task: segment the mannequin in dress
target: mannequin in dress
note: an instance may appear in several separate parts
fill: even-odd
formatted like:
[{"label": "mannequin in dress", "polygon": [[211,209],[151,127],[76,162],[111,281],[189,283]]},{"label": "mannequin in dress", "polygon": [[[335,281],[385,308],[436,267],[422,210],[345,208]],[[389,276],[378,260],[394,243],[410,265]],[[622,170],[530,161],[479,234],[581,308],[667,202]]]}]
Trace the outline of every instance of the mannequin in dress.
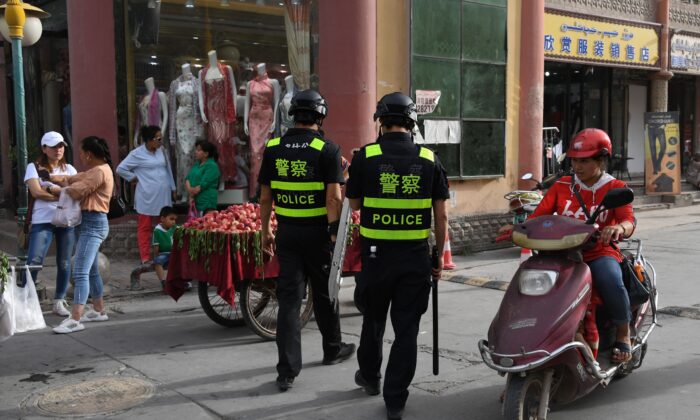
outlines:
[{"label": "mannequin in dress", "polygon": [[139,146],[139,132],[141,127],[150,125],[159,126],[163,133],[167,133],[168,115],[168,102],[166,94],[156,90],[154,79],[151,76],[143,81],[147,92],[138,105],[138,116],[136,127],[136,132],[134,138],[134,147]]},{"label": "mannequin in dress", "polygon": [[244,132],[249,135],[250,168],[249,185],[249,196],[254,197],[257,192],[257,180],[261,165],[263,153],[266,142],[275,129],[277,112],[280,99],[280,86],[277,80],[268,78],[265,63],[259,63],[256,67],[257,73],[256,78],[248,82],[244,112]]},{"label": "mannequin in dress", "polygon": [[182,66],[182,75],[172,81],[168,96],[169,100],[170,130],[169,135],[170,145],[175,147],[176,165],[176,180],[178,200],[181,203],[187,202],[187,192],[185,186],[185,182],[187,175],[194,164],[194,151],[196,141],[203,136],[202,117],[204,108],[198,80],[192,74],[190,64],[185,62]]},{"label": "mannequin in dress", "polygon": [[221,173],[221,179],[224,183],[233,184],[236,178],[235,147],[233,139],[235,135],[236,105],[237,91],[232,67],[218,63],[216,51],[212,50],[208,52],[209,66],[199,71],[200,93],[203,102],[202,119],[208,126],[207,136],[209,141],[216,145],[219,156],[218,163]]},{"label": "mannequin in dress", "polygon": [[285,84],[285,94],[282,99],[279,107],[280,129],[280,134],[282,137],[286,133],[287,129],[294,127],[294,121],[292,116],[290,116],[288,112],[291,106],[291,100],[295,92],[294,76],[290,75],[284,78]]}]

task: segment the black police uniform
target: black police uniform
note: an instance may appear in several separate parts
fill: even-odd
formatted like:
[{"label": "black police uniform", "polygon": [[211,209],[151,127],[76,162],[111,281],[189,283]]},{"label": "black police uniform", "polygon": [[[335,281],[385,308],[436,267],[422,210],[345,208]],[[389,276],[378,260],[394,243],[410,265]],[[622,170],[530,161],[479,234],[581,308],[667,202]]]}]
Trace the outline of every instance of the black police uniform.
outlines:
[{"label": "black police uniform", "polygon": [[342,346],[339,315],[330,301],[328,289],[328,273],[324,268],[330,265],[330,243],[326,205],[326,184],[344,183],[339,147],[323,138],[319,132],[310,129],[290,128],[283,137],[268,141],[264,154],[258,182],[271,188],[278,225],[276,236],[276,252],[280,266],[280,273],[277,283],[277,299],[279,305],[276,336],[279,358],[277,369],[281,377],[297,377],[302,367],[301,346],[301,328],[299,315],[307,278],[312,286],[315,318],[323,338],[324,360],[335,357]]},{"label": "black police uniform", "polygon": [[391,303],[391,318],[395,336],[386,370],[383,394],[387,409],[403,409],[408,396],[408,389],[415,372],[417,356],[417,337],[421,315],[427,310],[430,288],[431,264],[427,239],[431,231],[432,200],[443,200],[449,198],[448,186],[445,172],[437,157],[428,149],[415,145],[409,133],[392,132],[382,135],[375,143],[364,147],[353,157],[346,194],[348,198],[362,199],[361,215],[362,271],[356,278],[355,301],[364,316],[360,344],[357,354],[361,374],[367,381],[376,382],[381,378],[382,346],[388,308]]}]

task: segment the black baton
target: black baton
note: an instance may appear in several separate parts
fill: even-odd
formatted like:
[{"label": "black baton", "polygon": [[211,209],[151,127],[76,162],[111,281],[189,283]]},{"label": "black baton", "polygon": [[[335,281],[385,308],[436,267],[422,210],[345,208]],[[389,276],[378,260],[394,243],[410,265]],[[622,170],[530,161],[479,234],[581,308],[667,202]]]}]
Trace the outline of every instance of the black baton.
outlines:
[{"label": "black baton", "polygon": [[[438,332],[438,281],[436,278],[432,278],[431,284],[432,288],[432,304],[433,326],[433,374],[437,376],[439,373],[439,355]],[[438,250],[436,245],[432,249],[432,267],[436,269],[439,267]]]}]

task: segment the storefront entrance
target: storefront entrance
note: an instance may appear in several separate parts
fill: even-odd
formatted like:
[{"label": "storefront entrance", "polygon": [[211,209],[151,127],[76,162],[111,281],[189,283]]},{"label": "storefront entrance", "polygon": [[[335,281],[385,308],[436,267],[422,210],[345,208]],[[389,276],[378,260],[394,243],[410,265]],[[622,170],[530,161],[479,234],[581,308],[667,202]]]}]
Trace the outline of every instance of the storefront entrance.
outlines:
[{"label": "storefront entrance", "polygon": [[647,72],[634,70],[571,63],[545,62],[544,127],[558,127],[562,144],[561,150],[566,151],[570,140],[576,133],[584,128],[599,128],[604,130],[610,135],[613,145],[613,157],[609,171],[618,178],[627,177],[627,172],[644,173],[643,118],[647,108]]},{"label": "storefront entrance", "polygon": [[687,165],[692,154],[692,145],[694,136],[695,106],[695,76],[677,74],[669,81],[668,104],[668,111],[674,111],[679,112],[681,151],[681,162],[684,174]]}]

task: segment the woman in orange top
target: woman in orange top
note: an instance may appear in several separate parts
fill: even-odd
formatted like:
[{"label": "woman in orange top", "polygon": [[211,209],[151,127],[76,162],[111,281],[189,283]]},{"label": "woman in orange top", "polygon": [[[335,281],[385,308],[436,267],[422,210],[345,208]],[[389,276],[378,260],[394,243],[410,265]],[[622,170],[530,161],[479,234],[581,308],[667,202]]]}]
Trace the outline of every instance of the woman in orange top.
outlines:
[{"label": "woman in orange top", "polygon": [[[64,189],[70,197],[81,202],[82,216],[79,236],[76,246],[73,270],[74,288],[74,298],[70,317],[53,329],[55,333],[63,334],[84,330],[83,322],[94,321],[107,321],[108,317],[104,311],[103,290],[103,282],[98,269],[98,253],[101,243],[106,239],[109,229],[107,217],[114,184],[110,152],[105,140],[94,136],[83,138],[80,151],[80,158],[87,170],[74,176],[52,177],[52,181],[68,186]],[[84,310],[89,294],[92,299],[93,309]]]}]

